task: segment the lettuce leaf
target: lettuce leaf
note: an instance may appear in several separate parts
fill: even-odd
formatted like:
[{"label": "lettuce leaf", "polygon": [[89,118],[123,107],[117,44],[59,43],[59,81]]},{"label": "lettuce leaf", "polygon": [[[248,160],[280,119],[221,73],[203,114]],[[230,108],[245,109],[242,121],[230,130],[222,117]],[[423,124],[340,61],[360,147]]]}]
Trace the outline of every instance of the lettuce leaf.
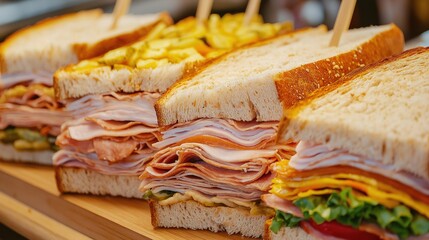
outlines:
[{"label": "lettuce leaf", "polygon": [[328,221],[336,221],[342,224],[351,226],[357,228],[363,221],[377,224],[382,228],[396,234],[402,239],[404,239],[411,235],[422,235],[429,232],[429,220],[425,217],[411,210],[407,207],[403,205],[399,205],[391,209],[385,207],[377,202],[360,200],[354,196],[351,188],[346,188],[339,192],[332,193],[328,196],[312,196],[298,199],[293,202],[303,212],[304,218],[301,219],[277,210],[276,215],[270,228],[274,233],[273,229],[277,231],[283,226],[292,227],[296,223],[304,219],[312,219],[318,224]]},{"label": "lettuce leaf", "polygon": [[283,211],[277,210],[276,209],[276,213],[272,221],[272,223],[270,226],[270,230],[275,233],[279,233],[278,232],[282,226],[291,227],[296,227],[302,219],[291,214],[282,212]]}]

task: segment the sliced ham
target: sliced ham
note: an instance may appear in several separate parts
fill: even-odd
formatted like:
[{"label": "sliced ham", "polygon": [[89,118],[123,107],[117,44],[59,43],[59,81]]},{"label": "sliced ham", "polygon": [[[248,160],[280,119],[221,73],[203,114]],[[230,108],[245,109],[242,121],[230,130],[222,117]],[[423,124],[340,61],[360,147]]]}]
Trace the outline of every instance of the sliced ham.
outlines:
[{"label": "sliced ham", "polygon": [[190,122],[187,124],[177,124],[162,131],[163,136],[163,140],[154,145],[156,147],[160,149],[183,141],[190,138],[203,135],[225,139],[235,144],[247,147],[256,146],[262,142],[269,143],[274,143],[278,126],[278,124],[274,122],[254,123],[239,124],[231,120],[213,119],[201,119]]},{"label": "sliced ham", "polygon": [[62,133],[57,140],[57,144],[64,149],[82,154],[95,154],[97,160],[102,161],[115,162],[124,161],[134,155],[152,155],[154,151],[153,144],[162,138],[158,128],[155,110],[153,104],[160,94],[140,93],[131,94],[113,93],[108,93],[99,95],[89,95],[77,100],[67,102],[67,108],[70,112],[73,118],[62,125]]},{"label": "sliced ham", "polygon": [[133,126],[129,128],[121,130],[107,130],[102,127],[98,125],[92,124],[83,124],[81,125],[73,126],[68,128],[69,133],[71,138],[78,141],[83,141],[93,139],[93,138],[106,136],[117,137],[131,136],[140,134],[145,133],[150,133],[157,130],[156,129],[142,125]]},{"label": "sliced ham", "polygon": [[111,162],[115,162],[120,161],[124,159],[133,153],[134,149],[137,147],[138,143],[134,140],[130,140],[118,142],[106,139],[98,138],[96,139],[95,139],[93,143],[95,152],[100,160],[106,160]]},{"label": "sliced ham", "polygon": [[[185,171],[171,177],[160,179],[143,179],[140,189],[142,192],[150,189],[154,192],[159,192],[165,190],[178,192],[183,194],[187,191],[192,190],[207,196],[238,200],[239,201],[256,201],[260,199],[260,197],[263,192],[254,188],[254,187],[247,185],[239,185],[237,186],[202,178],[194,173]],[[271,181],[268,178],[263,180],[269,182]]]},{"label": "sliced ham", "polygon": [[52,110],[56,110],[57,109],[62,108],[62,104],[56,101],[53,97],[49,96],[43,94],[43,92],[37,89],[32,89],[28,91],[21,97],[20,98],[14,97],[16,98],[10,98],[5,102],[18,105],[22,105],[31,107],[36,108],[44,108]]},{"label": "sliced ham", "polygon": [[397,169],[392,165],[388,166],[383,164],[379,161],[368,159],[361,155],[351,154],[344,150],[334,149],[330,149],[327,145],[315,144],[305,141],[301,141],[297,146],[296,150],[297,152],[290,160],[289,165],[296,170],[300,171],[325,168],[339,166],[348,166],[359,169],[363,171],[374,173],[391,179],[394,175],[394,180],[423,193],[424,194],[429,196],[429,182],[412,174],[402,170]]},{"label": "sliced ham", "polygon": [[266,194],[261,196],[261,198],[265,203],[268,206],[274,209],[287,213],[294,215],[294,216],[303,218],[304,217],[302,211],[297,207],[290,201],[281,198],[273,194]]},{"label": "sliced ham", "polygon": [[84,154],[72,151],[64,150],[60,150],[54,154],[53,161],[54,165],[57,166],[74,167],[88,169],[93,170],[100,173],[108,175],[139,175],[143,170],[144,165],[150,158],[152,154],[134,154],[128,157],[122,161],[112,163],[112,162],[105,161],[98,159],[95,153],[88,154]]},{"label": "sliced ham", "polygon": [[19,72],[21,73],[1,74],[0,77],[0,92],[5,89],[7,89],[19,84],[24,84],[37,83],[42,84],[46,86],[52,86],[53,80],[52,82],[52,77],[53,73],[45,72],[34,73],[26,72]]},{"label": "sliced ham", "polygon": [[24,127],[33,128],[41,128],[45,126],[51,127],[50,134],[56,136],[59,134],[60,127],[63,122],[67,121],[70,117],[67,112],[60,110],[54,110],[34,108],[7,103],[0,105],[0,129],[4,129],[8,126]]}]

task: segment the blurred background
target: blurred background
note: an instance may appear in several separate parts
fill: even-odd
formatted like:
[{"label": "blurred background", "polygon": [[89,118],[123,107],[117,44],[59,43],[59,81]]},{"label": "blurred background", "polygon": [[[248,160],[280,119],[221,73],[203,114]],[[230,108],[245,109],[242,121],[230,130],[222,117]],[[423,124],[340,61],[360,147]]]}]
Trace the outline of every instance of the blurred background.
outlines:
[{"label": "blurred background", "polygon": [[[351,27],[357,27],[381,24],[393,22],[399,26],[405,34],[406,39],[414,39],[429,28],[429,0],[358,0],[352,21]],[[114,0],[0,0],[0,40],[12,32],[34,22],[47,17],[80,10],[99,7],[108,12],[113,10]],[[285,21],[292,21],[296,28],[307,26],[316,26],[320,24],[326,24],[329,28],[333,28],[340,0],[262,0],[260,12],[266,21],[270,22]],[[194,15],[198,0],[134,0],[129,12],[136,13],[146,13],[162,11],[168,11],[177,21],[189,15]],[[221,14],[228,12],[240,12],[245,10],[247,0],[214,0],[213,12]]]}]

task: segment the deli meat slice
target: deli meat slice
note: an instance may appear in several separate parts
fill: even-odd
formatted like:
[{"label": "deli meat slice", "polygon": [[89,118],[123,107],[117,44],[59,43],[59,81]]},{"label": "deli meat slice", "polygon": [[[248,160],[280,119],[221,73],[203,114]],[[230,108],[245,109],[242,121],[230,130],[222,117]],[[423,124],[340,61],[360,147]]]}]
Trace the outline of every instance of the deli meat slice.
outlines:
[{"label": "deli meat slice", "polygon": [[7,99],[6,103],[10,103],[18,105],[23,105],[35,108],[44,108],[52,110],[56,110],[57,109],[62,108],[62,104],[56,101],[53,97],[46,95],[41,91],[37,89],[32,89],[28,91],[21,97],[16,97]]},{"label": "deli meat slice", "polygon": [[363,171],[374,173],[391,179],[393,175],[395,180],[405,185],[423,193],[429,196],[429,182],[410,173],[405,171],[396,169],[393,165],[387,165],[383,164],[379,161],[372,160],[367,158],[362,155],[351,154],[344,150],[338,149],[331,149],[326,145],[313,143],[305,141],[302,141],[298,143],[296,150],[297,153],[291,158],[289,165],[294,169],[298,171],[305,171],[314,170],[331,167],[343,166],[347,166],[359,169]]},{"label": "deli meat slice", "polygon": [[283,157],[281,153],[273,146],[269,149],[250,150],[234,149],[226,149],[222,147],[215,147],[204,144],[196,143],[184,143],[179,146],[169,147],[159,151],[153,156],[140,177],[143,181],[141,187],[142,191],[150,189],[154,191],[168,190],[172,191],[183,192],[190,190],[196,191],[205,195],[218,197],[231,198],[242,201],[254,201],[259,200],[261,194],[268,190],[274,175],[271,170],[272,164]]},{"label": "deli meat slice", "polygon": [[60,110],[52,110],[40,108],[33,108],[26,106],[17,105],[8,103],[0,105],[0,129],[4,129],[8,126],[24,127],[33,128],[41,128],[47,126],[52,129],[48,133],[56,137],[60,132],[60,127],[63,122],[67,121],[70,117],[67,112]]},{"label": "deli meat slice", "polygon": [[53,82],[53,78],[52,77],[53,73],[47,72],[32,73],[28,72],[19,72],[21,73],[16,73],[4,74],[0,75],[0,92],[5,89],[7,89],[19,84],[42,84],[46,86],[52,86]]},{"label": "deli meat slice", "polygon": [[277,209],[282,211],[283,212],[291,214],[295,216],[303,218],[303,214],[299,208],[295,206],[292,202],[281,198],[273,194],[266,194],[261,196],[261,199],[264,201],[266,205],[272,208],[277,210]]},{"label": "deli meat slice", "polygon": [[[178,174],[164,179],[143,179],[140,189],[143,192],[150,189],[154,193],[166,190],[172,191],[184,194],[187,191],[191,190],[210,197],[218,197],[228,199],[232,199],[240,201],[258,201],[263,191],[259,190],[252,186],[246,185],[233,185],[201,178],[199,175],[191,172],[182,172]],[[269,185],[271,178],[269,177],[265,177],[259,181],[264,181]]]},{"label": "deli meat slice", "polygon": [[95,153],[88,154],[84,154],[73,151],[65,150],[60,150],[54,154],[53,160],[53,164],[56,166],[74,167],[88,169],[96,171],[96,172],[108,175],[139,175],[143,170],[145,163],[149,160],[153,153],[145,154],[134,154],[121,161],[115,162],[113,163],[99,159]]},{"label": "deli meat slice", "polygon": [[[95,154],[100,161],[114,162],[123,161],[133,155],[146,154],[153,154],[154,149],[151,145],[161,139],[161,135],[158,128],[155,110],[153,104],[160,94],[142,93],[129,94],[113,93],[107,93],[98,95],[89,95],[74,101],[70,101],[67,105],[67,110],[71,112],[73,119],[68,121],[62,125],[62,133],[57,140],[57,144],[64,149],[84,154]],[[83,158],[77,158],[74,160],[79,160]]]},{"label": "deli meat slice", "polygon": [[216,137],[221,139],[225,139],[237,145],[249,148],[258,149],[262,148],[267,145],[272,145],[275,141],[276,134],[278,127],[278,122],[267,122],[259,123],[255,122],[249,123],[238,123],[232,120],[214,119],[201,119],[192,121],[187,124],[176,124],[169,128],[163,129],[162,133],[163,135],[163,140],[153,145],[157,148],[162,149],[169,146],[186,141],[191,138],[195,139],[198,136],[203,136]]}]

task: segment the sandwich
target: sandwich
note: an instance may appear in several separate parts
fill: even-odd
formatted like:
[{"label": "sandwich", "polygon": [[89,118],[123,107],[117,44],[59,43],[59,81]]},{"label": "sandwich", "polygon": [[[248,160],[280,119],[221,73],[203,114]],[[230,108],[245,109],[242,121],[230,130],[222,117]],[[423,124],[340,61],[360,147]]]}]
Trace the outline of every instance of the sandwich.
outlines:
[{"label": "sandwich", "polygon": [[172,19],[165,13],[140,16],[127,15],[122,17],[115,29],[110,29],[113,18],[110,14],[103,14],[101,10],[90,10],[56,17],[44,20],[32,26],[18,31],[7,38],[0,46],[0,159],[6,161],[19,161],[44,164],[52,164],[52,154],[58,149],[55,143],[56,136],[60,133],[60,125],[70,117],[64,109],[64,102],[54,100],[54,91],[52,87],[52,75],[57,68],[85,59],[94,57],[114,48],[131,43],[146,35],[151,29],[160,24],[170,24]]},{"label": "sandwich", "polygon": [[262,39],[271,37],[280,32],[290,29],[290,25],[279,24],[265,24],[260,17],[255,18],[248,26],[242,26],[244,14],[228,14],[221,17],[213,13],[206,23],[199,25],[194,17],[187,18],[174,25],[157,27],[142,41],[113,50],[100,57],[84,61],[58,70],[54,77],[54,82],[57,98],[65,100],[72,119],[63,124],[60,135],[56,142],[61,148],[53,158],[56,169],[57,186],[61,192],[81,193],[141,198],[144,194],[139,191],[140,180],[138,178],[147,162],[156,151],[154,144],[161,139],[154,105],[160,94],[187,72],[196,72],[197,67],[234,48]]},{"label": "sandwich", "polygon": [[275,165],[276,176],[269,194],[263,196],[264,203],[277,210],[275,215],[265,232],[265,239],[429,239],[429,125],[427,121],[429,117],[429,48],[416,48],[354,72],[346,76],[333,85],[319,90],[292,108],[286,110],[279,134],[279,142],[292,140],[298,142],[295,155],[289,160],[282,160]]},{"label": "sandwich", "polygon": [[231,234],[239,234],[250,237],[259,237],[263,236],[265,220],[274,213],[273,209],[260,201],[261,195],[267,193],[274,175],[272,168],[273,164],[283,159],[289,159],[295,152],[295,143],[291,141],[279,143],[275,141],[282,113],[282,106],[289,107],[319,87],[333,83],[346,73],[402,51],[404,42],[402,32],[394,25],[385,25],[351,30],[344,34],[339,47],[327,47],[333,32],[328,32],[325,27],[305,29],[279,36],[238,49],[217,59],[186,76],[170,88],[155,104],[158,121],[161,127],[161,140],[152,145],[158,149],[149,162],[140,177],[142,181],[140,189],[149,200],[153,226],[196,229],[207,229],[213,231],[225,231]]}]

